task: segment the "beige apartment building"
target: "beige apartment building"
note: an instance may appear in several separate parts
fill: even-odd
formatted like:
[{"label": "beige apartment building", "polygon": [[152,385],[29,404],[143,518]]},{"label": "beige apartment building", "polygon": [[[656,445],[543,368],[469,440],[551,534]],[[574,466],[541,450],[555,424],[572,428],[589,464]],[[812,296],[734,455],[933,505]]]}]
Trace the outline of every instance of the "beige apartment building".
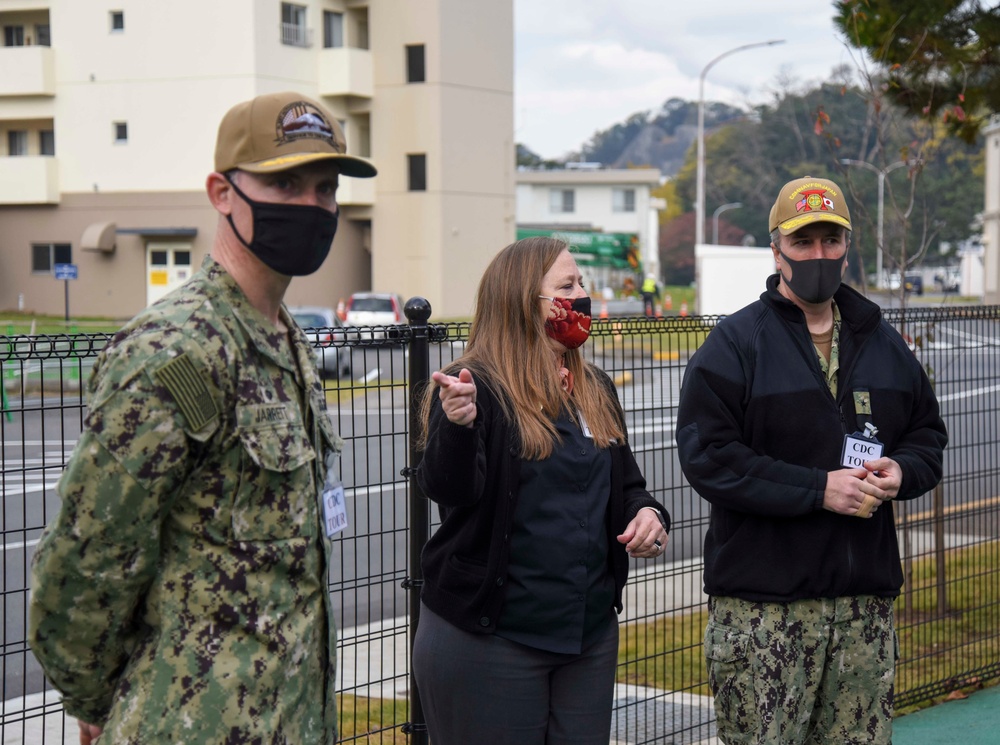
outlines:
[{"label": "beige apartment building", "polygon": [[[205,176],[211,171],[217,124],[231,105],[263,93],[293,89],[323,102],[343,124],[350,152],[370,159],[380,171],[375,180],[342,179],[338,195],[342,216],[331,256],[317,274],[292,281],[287,303],[332,306],[355,291],[371,289],[429,298],[435,319],[470,315],[477,280],[491,257],[514,238],[513,47],[513,0],[231,0],[0,0],[0,309],[61,315],[68,300],[71,315],[127,318],[189,278],[210,250],[218,217],[204,195]],[[56,264],[74,265],[77,279],[56,279]]]}]

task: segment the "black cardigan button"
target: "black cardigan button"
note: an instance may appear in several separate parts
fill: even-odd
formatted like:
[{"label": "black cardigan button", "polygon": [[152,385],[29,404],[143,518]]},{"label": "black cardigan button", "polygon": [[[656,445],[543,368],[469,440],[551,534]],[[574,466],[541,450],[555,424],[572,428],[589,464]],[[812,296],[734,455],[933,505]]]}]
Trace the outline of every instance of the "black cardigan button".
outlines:
[{"label": "black cardigan button", "polygon": [[488,627],[490,623],[490,619],[488,617],[484,616],[485,617],[481,617],[479,621],[480,625],[484,627]]}]

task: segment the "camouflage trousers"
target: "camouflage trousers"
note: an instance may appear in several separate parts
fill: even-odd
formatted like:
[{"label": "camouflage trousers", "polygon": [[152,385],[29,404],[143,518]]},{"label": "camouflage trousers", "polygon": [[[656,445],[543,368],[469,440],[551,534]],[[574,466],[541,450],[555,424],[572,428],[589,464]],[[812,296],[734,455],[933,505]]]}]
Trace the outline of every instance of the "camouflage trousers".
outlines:
[{"label": "camouflage trousers", "polygon": [[704,642],[711,690],[714,694],[718,736],[726,745],[887,745],[891,744],[895,663],[898,653],[891,599],[867,596],[774,603],[753,602],[725,597],[709,598],[710,615]]}]

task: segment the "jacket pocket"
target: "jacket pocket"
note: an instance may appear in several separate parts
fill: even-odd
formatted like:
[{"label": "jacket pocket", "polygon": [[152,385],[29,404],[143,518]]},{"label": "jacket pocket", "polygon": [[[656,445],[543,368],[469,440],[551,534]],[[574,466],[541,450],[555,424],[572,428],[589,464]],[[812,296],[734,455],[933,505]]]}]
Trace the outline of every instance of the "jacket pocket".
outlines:
[{"label": "jacket pocket", "polygon": [[469,598],[478,593],[486,580],[487,567],[484,563],[452,553],[448,556],[447,567],[447,578],[442,584],[447,591],[452,594]]},{"label": "jacket pocket", "polygon": [[318,494],[313,465],[316,455],[304,426],[297,422],[243,427],[237,431],[241,447],[240,475],[232,511],[232,525],[234,537],[241,541],[278,540],[313,535],[318,528]]}]

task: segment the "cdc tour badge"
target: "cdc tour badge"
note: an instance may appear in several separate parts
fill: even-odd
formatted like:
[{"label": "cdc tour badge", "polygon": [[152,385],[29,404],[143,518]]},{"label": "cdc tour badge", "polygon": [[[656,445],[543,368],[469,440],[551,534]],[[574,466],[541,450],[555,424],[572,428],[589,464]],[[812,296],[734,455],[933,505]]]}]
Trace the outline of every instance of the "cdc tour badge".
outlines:
[{"label": "cdc tour badge", "polygon": [[[884,445],[875,438],[878,429],[871,423],[867,422],[863,433],[857,432],[845,436],[841,462],[843,466],[851,468],[862,468],[865,462],[877,459],[882,456]],[[865,495],[863,502],[855,514],[856,517],[863,518],[871,517],[873,511],[880,502],[875,496]],[[879,475],[876,470],[875,475]]]},{"label": "cdc tour badge", "polygon": [[330,452],[326,457],[327,467],[325,481],[321,496],[323,505],[325,534],[329,538],[346,528],[348,523],[344,488],[336,474],[336,453]]},{"label": "cdc tour badge", "polygon": [[845,435],[841,462],[842,466],[850,468],[862,468],[864,462],[878,459],[882,456],[884,445],[875,438],[878,429],[871,423],[867,422],[863,433],[859,432]]}]

